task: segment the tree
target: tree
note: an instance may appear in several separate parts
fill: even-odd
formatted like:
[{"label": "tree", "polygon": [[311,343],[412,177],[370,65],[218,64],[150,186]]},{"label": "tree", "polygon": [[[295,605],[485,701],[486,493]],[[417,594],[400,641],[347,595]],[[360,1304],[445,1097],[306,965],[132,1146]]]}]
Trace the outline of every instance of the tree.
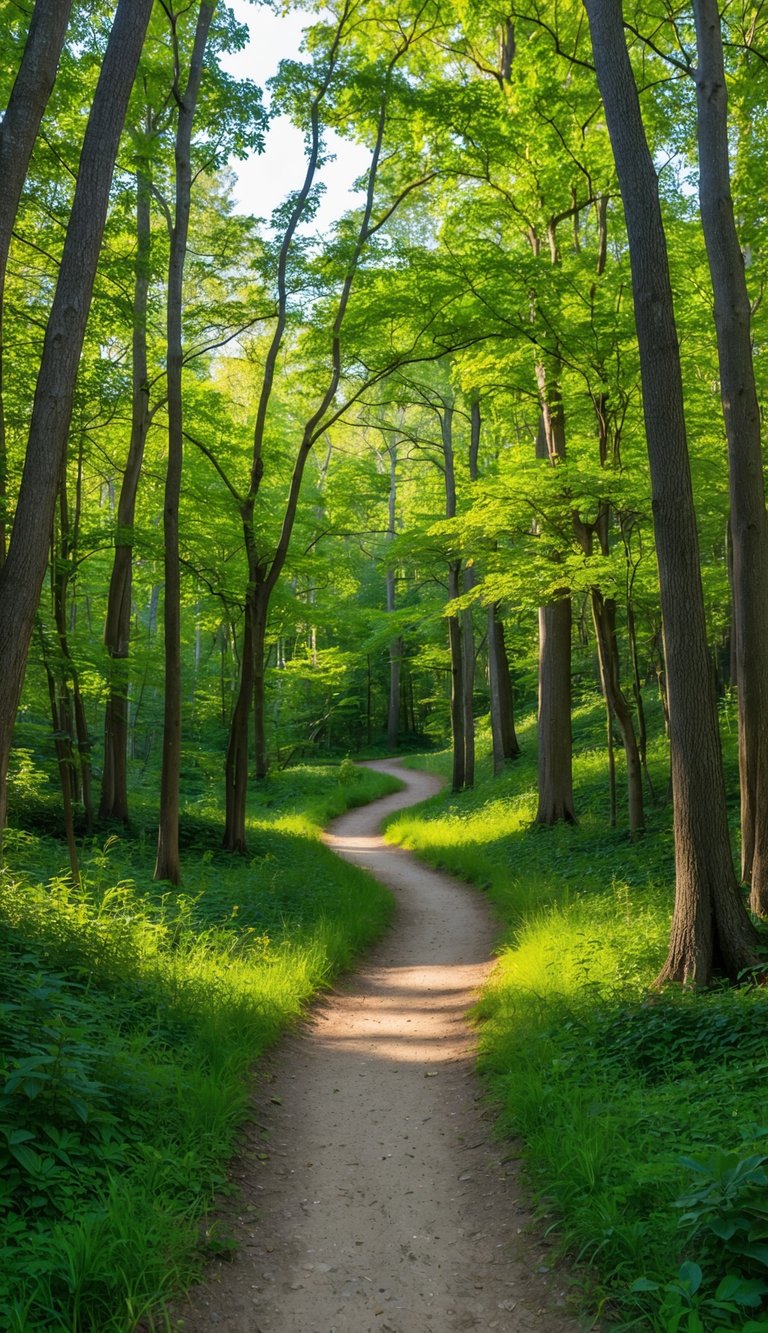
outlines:
[{"label": "tree", "polygon": [[727,94],[720,18],[715,0],[694,0],[699,65],[696,74],[700,210],[713,288],[722,402],[728,444],[732,554],[733,626],[739,713],[739,755],[741,798],[742,877],[752,885],[751,906],[756,913],[768,916],[768,518],[765,505],[760,416],[752,356],[751,311],[730,188]]},{"label": "tree", "polygon": [[115,161],[131,88],[151,12],[152,0],[119,0],[107,45],[83,143],[73,203],[37,379],[24,468],[7,559],[0,574],[0,650],[5,665],[0,690],[0,827],[5,819],[7,765],[30,639],[46,566],[58,481],[65,457],[73,394],[95,277]]},{"label": "tree", "polygon": [[36,0],[19,69],[0,126],[0,179],[3,183],[0,192],[0,563],[5,560],[6,547],[7,468],[3,395],[3,314],[5,279],[14,223],[32,151],[55,78],[72,6],[72,0]]},{"label": "tree", "polygon": [[676,891],[669,954],[659,979],[707,985],[717,964],[733,978],[757,962],[755,934],[741,900],[732,865],[726,816],[724,782],[712,677],[708,657],[696,527],[685,424],[681,368],[657,178],[645,134],[637,91],[625,42],[620,0],[586,0],[594,59],[625,210],[643,388],[643,403],[651,476],[669,703],[676,870]]},{"label": "tree", "polygon": [[203,73],[204,56],[216,0],[202,0],[199,8],[186,82],[181,86],[178,25],[182,15],[163,3],[171,31],[175,74],[173,96],[179,110],[175,144],[175,199],[170,236],[167,307],[167,361],[168,457],[163,513],[164,541],[164,626],[165,658],[163,747],[158,847],[154,878],[177,884],[180,878],[179,845],[179,790],[181,755],[181,605],[179,549],[179,505],[182,473],[184,432],[182,389],[183,349],[183,285],[191,206],[192,176],[191,146],[194,117]]}]

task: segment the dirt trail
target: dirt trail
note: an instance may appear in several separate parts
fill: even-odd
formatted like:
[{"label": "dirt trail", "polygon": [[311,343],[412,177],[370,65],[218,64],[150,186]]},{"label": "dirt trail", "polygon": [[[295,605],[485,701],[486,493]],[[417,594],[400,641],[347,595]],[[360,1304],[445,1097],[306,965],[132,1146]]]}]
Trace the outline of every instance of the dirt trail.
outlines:
[{"label": "dirt trail", "polygon": [[337,992],[316,1007],[310,1022],[282,1044],[256,1094],[255,1123],[237,1171],[239,1195],[228,1223],[240,1246],[233,1262],[217,1264],[180,1313],[186,1333],[218,1328],[240,1333],[449,1333],[459,1330],[502,1330],[506,1333],[576,1333],[555,1276],[546,1274],[543,1247],[522,1233],[529,1219],[503,1145],[492,1140],[472,1062],[474,1040],[464,1017],[488,971],[494,926],[481,895],[386,844],[376,833],[384,816],[438,791],[438,780],[385,761],[371,765],[397,774],[408,788],[336,819],[325,839],[340,855],[368,870],[394,890],[398,906],[392,930]]}]

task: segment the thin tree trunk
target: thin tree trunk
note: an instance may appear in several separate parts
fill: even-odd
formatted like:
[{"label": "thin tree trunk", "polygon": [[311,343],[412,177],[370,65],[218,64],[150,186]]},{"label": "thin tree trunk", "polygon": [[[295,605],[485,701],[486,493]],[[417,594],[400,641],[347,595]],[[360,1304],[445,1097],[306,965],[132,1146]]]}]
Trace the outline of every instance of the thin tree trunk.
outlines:
[{"label": "thin tree trunk", "polygon": [[130,648],[133,555],[132,548],[137,492],[150,420],[147,359],[147,320],[150,267],[150,181],[146,171],[137,172],[136,223],[137,240],[133,306],[132,373],[132,417],[130,445],[118,503],[115,551],[108,597],[104,639],[110,661],[108,698],[105,711],[103,771],[99,817],[129,822],[127,767],[128,725],[128,660]]},{"label": "thin tree trunk", "polygon": [[72,6],[72,0],[36,0],[19,69],[0,126],[0,301],[0,566],[4,562],[6,553],[7,507],[7,460],[4,401],[4,345],[3,322],[5,278],[14,224],[30,158],[48,100],[53,87]]},{"label": "thin tree trunk", "polygon": [[602,684],[607,706],[617,721],[623,742],[627,774],[628,815],[630,836],[635,837],[641,834],[645,827],[643,800],[642,768],[629,705],[620,685],[618,646],[616,636],[616,605],[614,599],[604,598],[596,586],[591,591],[591,602]]},{"label": "thin tree trunk", "polygon": [[250,589],[246,606],[241,657],[242,661],[238,693],[230,722],[225,767],[225,826],[222,844],[227,851],[244,854],[246,850],[246,819],[250,722],[254,684],[254,653],[255,599]]},{"label": "thin tree trunk", "polygon": [[[462,696],[464,743],[464,784],[467,789],[474,786],[475,757],[474,691],[475,659],[474,623],[472,609],[468,608],[462,612],[461,619],[462,647]],[[464,592],[469,591],[474,584],[474,570],[468,567],[464,571]]]},{"label": "thin tree trunk", "polygon": [[53,301],[47,326],[32,412],[25,462],[7,559],[0,574],[0,658],[4,663],[0,686],[0,828],[5,822],[7,767],[17,707],[23,681],[28,650],[44,576],[59,479],[65,456],[75,383],[96,272],[116,156],[127,105],[152,6],[152,0],[119,0],[85,133],[73,203]]},{"label": "thin tree trunk", "polygon": [[539,608],[539,676],[538,731],[539,802],[535,822],[548,825],[562,821],[575,823],[572,783],[571,693],[571,600],[568,596]]},{"label": "thin tree trunk", "polygon": [[627,628],[632,664],[633,692],[637,719],[637,738],[640,760],[652,800],[655,800],[655,792],[647,763],[647,730],[638,655],[637,637],[633,603],[631,595],[627,598]]},{"label": "thin tree trunk", "polygon": [[[452,790],[457,793],[464,789],[466,773],[465,766],[466,758],[464,724],[462,638],[460,621],[457,615],[448,616],[448,624],[451,676],[450,711],[453,753],[452,774]],[[448,590],[450,600],[460,596],[460,562],[452,562],[449,568],[449,579]]]},{"label": "thin tree trunk", "polygon": [[266,729],[266,636],[269,600],[270,594],[263,583],[258,586],[255,609],[253,640],[253,673],[254,685],[253,694],[255,757],[255,774],[257,781],[264,780],[268,776],[269,762]]},{"label": "thin tree trunk", "polygon": [[155,879],[178,884],[180,879],[179,834],[182,693],[181,688],[181,622],[179,540],[179,507],[183,458],[183,413],[182,390],[183,346],[183,281],[191,206],[192,167],[191,162],[192,127],[203,70],[204,54],[216,0],[201,0],[186,86],[183,93],[177,85],[174,90],[179,109],[175,149],[175,205],[168,273],[167,342],[168,458],[164,502],[164,626],[165,662],[164,709],[160,811]]},{"label": "thin tree trunk", "polygon": [[[58,558],[53,561],[53,595],[54,613],[62,671],[60,712],[69,716],[68,733],[76,737],[79,765],[80,793],[84,811],[86,831],[89,835],[93,828],[93,806],[91,772],[91,743],[77,667],[69,647],[67,620],[67,602],[72,558],[76,550],[80,505],[80,482],[77,489],[78,496],[74,523],[70,526],[66,471],[66,467],[63,471],[60,493],[59,546]],[[78,794],[77,772],[73,763],[70,787],[71,794],[75,799]],[[71,706],[69,696],[70,687],[72,694]],[[79,463],[82,468],[82,449]],[[74,708],[74,718],[70,717]]]},{"label": "thin tree trunk", "polygon": [[758,962],[755,932],[742,903],[731,859],[721,753],[712,676],[708,656],[697,535],[684,416],[682,381],[667,252],[658,194],[658,182],[644,130],[638,97],[624,35],[620,0],[586,0],[596,70],[615,158],[627,225],[652,490],[654,525],[659,572],[669,706],[676,865],[676,896],[668,957],[658,980],[707,985],[717,964],[732,978]]},{"label": "thin tree trunk", "polygon": [[[390,640],[389,655],[390,670],[387,727],[387,744],[389,749],[397,749],[400,720],[400,689],[403,643],[401,635]],[[396,531],[397,443],[395,442],[389,445],[390,469],[390,479],[387,540],[391,542],[394,538]],[[395,612],[395,570],[388,565],[386,576],[387,613],[391,615]]]},{"label": "thin tree trunk", "polygon": [[[457,614],[447,616],[450,659],[450,712],[453,754],[452,775],[452,790],[457,793],[464,788],[466,777],[466,745],[464,700],[463,641],[461,622]],[[438,412],[441,431],[445,493],[445,513],[447,518],[455,518],[457,505],[453,442],[453,405],[444,399]],[[451,602],[461,595],[461,560],[454,560],[449,563],[448,574],[448,597]]]},{"label": "thin tree trunk", "polygon": [[71,876],[75,884],[79,883],[80,869],[75,836],[72,782],[74,767],[71,740],[71,734],[61,710],[61,702],[54,672],[51,667],[44,646],[43,655],[48,688],[55,749],[59,771],[65,832]]},{"label": "thin tree trunk", "polygon": [[713,288],[723,412],[728,443],[732,553],[732,582],[738,691],[742,853],[742,878],[752,885],[750,906],[755,913],[768,915],[768,518],[765,505],[760,415],[753,366],[750,303],[731,197],[726,84],[720,18],[716,0],[693,0],[699,65],[696,77],[698,112],[699,182],[700,210]]},{"label": "thin tree trunk", "polygon": [[505,644],[504,626],[498,615],[498,602],[488,605],[487,635],[490,691],[494,774],[498,776],[503,770],[505,761],[519,757],[520,749],[515,729],[513,692]]},{"label": "thin tree trunk", "polygon": [[[538,783],[539,795],[536,823],[551,825],[560,821],[575,822],[572,776],[571,673],[571,632],[572,614],[570,597],[565,593],[560,599],[539,609]],[[535,453],[539,459],[548,459],[553,466],[565,456],[565,426],[560,391],[556,383],[548,383],[544,366],[540,364],[536,366],[541,410]]]}]

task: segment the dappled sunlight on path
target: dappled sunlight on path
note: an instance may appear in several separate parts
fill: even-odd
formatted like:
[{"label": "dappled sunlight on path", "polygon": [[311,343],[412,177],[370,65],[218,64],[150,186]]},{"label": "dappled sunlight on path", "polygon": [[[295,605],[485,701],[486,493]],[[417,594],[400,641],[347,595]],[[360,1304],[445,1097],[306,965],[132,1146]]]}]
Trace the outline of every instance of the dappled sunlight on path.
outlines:
[{"label": "dappled sunlight on path", "polygon": [[184,1312],[189,1333],[217,1327],[239,1333],[456,1333],[460,1330],[505,1330],[509,1333],[569,1333],[577,1327],[565,1312],[560,1285],[548,1285],[546,1253],[525,1234],[528,1220],[507,1146],[493,1143],[473,1065],[474,1035],[466,1017],[489,970],[494,927],[482,896],[384,843],[376,831],[385,815],[435,793],[438,780],[384,761],[375,765],[396,772],[409,788],[335,820],[325,840],[339,855],[364,867],[393,890],[397,905],[395,925],[361,970],[315,1009],[311,1023],[284,1043],[259,1091],[250,1147],[240,1164],[241,1195],[233,1222],[240,1248],[235,1261],[219,1267]]}]

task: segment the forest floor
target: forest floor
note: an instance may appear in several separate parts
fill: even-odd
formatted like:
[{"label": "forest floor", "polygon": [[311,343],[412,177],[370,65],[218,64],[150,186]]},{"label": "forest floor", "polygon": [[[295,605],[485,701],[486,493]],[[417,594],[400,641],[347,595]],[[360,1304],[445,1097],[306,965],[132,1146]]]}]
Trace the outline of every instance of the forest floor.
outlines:
[{"label": "forest floor", "polygon": [[234,1257],[218,1261],[175,1313],[185,1333],[220,1329],[243,1333],[443,1333],[473,1329],[521,1333],[565,1333],[578,1327],[567,1312],[565,1286],[542,1242],[531,1235],[524,1191],[508,1144],[494,1140],[481,1086],[474,1072],[474,1033],[466,1015],[491,968],[490,951],[499,929],[480,895],[446,875],[432,870],[377,836],[384,817],[437,793],[440,780],[383,760],[372,765],[402,778],[407,789],[341,816],[332,824],[325,841],[343,858],[363,867],[394,891],[397,906],[393,926],[361,967],[315,1008],[309,1021],[285,1042],[256,1077],[253,1117],[233,1174],[237,1190],[219,1223],[235,1244]]}]

